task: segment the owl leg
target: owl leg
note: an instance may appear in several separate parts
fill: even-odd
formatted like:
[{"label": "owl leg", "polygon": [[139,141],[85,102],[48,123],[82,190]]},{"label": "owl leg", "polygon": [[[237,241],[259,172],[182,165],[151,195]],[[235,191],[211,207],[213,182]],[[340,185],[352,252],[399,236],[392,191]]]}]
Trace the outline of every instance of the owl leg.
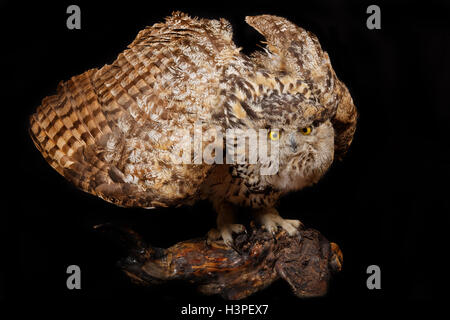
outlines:
[{"label": "owl leg", "polygon": [[233,223],[235,220],[234,214],[235,210],[231,204],[223,203],[223,202],[214,206],[218,214],[217,217],[217,229],[211,229],[208,233],[208,237],[207,239],[208,243],[212,241],[216,241],[222,239],[225,244],[230,247],[233,247],[233,240],[232,233],[240,233],[245,231],[245,227],[241,224],[237,224]]},{"label": "owl leg", "polygon": [[275,208],[265,208],[263,209],[255,210],[254,215],[257,221],[267,230],[273,234],[277,233],[277,228],[280,227],[283,229],[291,236],[295,235],[299,233],[299,228],[302,224],[300,220],[290,219],[283,219]]}]

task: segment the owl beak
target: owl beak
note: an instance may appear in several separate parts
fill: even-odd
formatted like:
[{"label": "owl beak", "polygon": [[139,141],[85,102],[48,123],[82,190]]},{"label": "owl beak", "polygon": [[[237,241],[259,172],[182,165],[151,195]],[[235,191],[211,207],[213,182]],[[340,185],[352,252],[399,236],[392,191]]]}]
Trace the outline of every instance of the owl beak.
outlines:
[{"label": "owl beak", "polygon": [[289,138],[289,145],[292,151],[292,152],[296,152],[298,147],[297,141],[295,135],[293,134],[291,134]]}]

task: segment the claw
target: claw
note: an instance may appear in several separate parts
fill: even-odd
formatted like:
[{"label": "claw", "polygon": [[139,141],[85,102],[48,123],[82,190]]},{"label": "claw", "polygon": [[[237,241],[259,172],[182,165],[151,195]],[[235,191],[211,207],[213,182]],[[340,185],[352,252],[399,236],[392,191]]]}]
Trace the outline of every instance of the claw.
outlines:
[{"label": "claw", "polygon": [[242,255],[242,252],[235,246],[234,242],[233,242],[226,244],[234,250],[234,251],[240,255]]},{"label": "claw", "polygon": [[270,211],[259,213],[258,218],[263,227],[275,236],[277,232],[277,228],[280,227],[287,232],[289,236],[293,236],[299,233],[299,228],[302,224],[299,220],[289,219],[284,219],[274,210],[270,210]]},{"label": "claw", "polygon": [[234,244],[232,233],[239,234],[237,233],[247,232],[244,226],[240,224],[228,224],[219,227],[219,230],[215,229],[211,229],[208,233],[207,240],[207,244],[211,244],[211,242],[216,241],[222,239],[225,245],[232,249],[241,255],[242,253]]}]

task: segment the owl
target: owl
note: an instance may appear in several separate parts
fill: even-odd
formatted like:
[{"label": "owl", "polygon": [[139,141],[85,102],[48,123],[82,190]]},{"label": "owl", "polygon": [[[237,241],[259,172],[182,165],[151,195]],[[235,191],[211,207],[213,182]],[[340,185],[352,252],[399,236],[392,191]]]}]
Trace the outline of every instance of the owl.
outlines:
[{"label": "owl", "polygon": [[[45,98],[30,119],[30,134],[37,148],[54,169],[80,189],[120,206],[150,208],[190,205],[200,200],[209,200],[217,213],[217,226],[207,234],[210,241],[223,241],[226,245],[233,246],[233,234],[244,231],[244,226],[236,223],[236,214],[245,208],[263,228],[273,233],[280,227],[290,235],[296,235],[301,221],[282,219],[275,207],[281,196],[317,183],[335,159],[343,157],[352,141],[357,121],[357,112],[348,89],[336,76],[327,53],[322,50],[317,37],[281,17],[270,15],[248,16],[245,21],[265,37],[264,47],[250,55],[243,54],[233,41],[232,27],[228,21],[193,18],[181,12],[175,12],[162,23],[158,23],[139,32],[136,38],[114,62],[99,69],[92,69],[59,84],[56,94]],[[246,137],[240,145],[225,135],[230,132],[251,132],[256,133],[257,141]],[[268,157],[257,156],[248,161],[255,142],[267,142]],[[229,157],[231,148],[241,161],[220,161]],[[181,156],[194,161],[178,161]]]}]

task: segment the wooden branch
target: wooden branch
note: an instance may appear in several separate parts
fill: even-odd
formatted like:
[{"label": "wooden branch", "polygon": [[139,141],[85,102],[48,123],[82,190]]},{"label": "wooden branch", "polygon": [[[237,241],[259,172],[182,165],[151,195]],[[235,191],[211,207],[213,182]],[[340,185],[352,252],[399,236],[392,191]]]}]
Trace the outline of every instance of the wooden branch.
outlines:
[{"label": "wooden branch", "polygon": [[248,233],[238,235],[235,239],[235,249],[227,248],[222,241],[208,244],[205,237],[180,242],[169,248],[165,249],[151,247],[144,242],[139,235],[132,230],[124,228],[116,229],[115,233],[119,232],[119,238],[129,252],[129,256],[118,263],[122,269],[133,281],[143,285],[159,284],[171,280],[183,280],[197,285],[200,291],[205,294],[220,294],[224,299],[236,300],[244,298],[268,286],[277,279],[281,278],[288,282],[296,296],[301,298],[322,296],[326,294],[331,273],[340,271],[342,266],[342,254],[337,244],[331,243],[316,230],[312,229],[300,229],[300,236],[290,237],[281,230],[274,236],[261,228],[257,228],[252,224]]}]

